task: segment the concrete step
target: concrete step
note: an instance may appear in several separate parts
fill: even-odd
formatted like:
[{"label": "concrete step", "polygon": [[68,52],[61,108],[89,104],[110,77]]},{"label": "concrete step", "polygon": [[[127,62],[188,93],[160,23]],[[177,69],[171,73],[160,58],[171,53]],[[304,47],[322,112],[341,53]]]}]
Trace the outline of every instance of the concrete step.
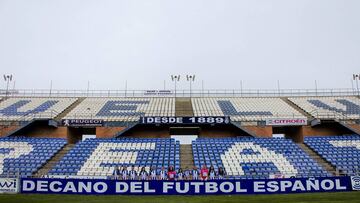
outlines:
[{"label": "concrete step", "polygon": [[56,116],[54,120],[58,121],[59,122],[70,112],[83,101],[85,100],[85,97],[81,97],[83,98],[79,98],[72,104],[57,116]]},{"label": "concrete step", "polygon": [[324,159],[318,154],[305,144],[301,143],[298,143],[298,144],[303,151],[305,151],[311,158],[317,162],[320,166],[331,174],[333,175],[337,175],[336,168],[333,166],[328,162]]},{"label": "concrete step", "polygon": [[282,97],[281,99],[289,105],[295,109],[303,115],[308,118],[309,122],[310,121],[314,119],[314,117],[305,111],[297,105],[288,99],[289,98]]},{"label": "concrete step", "polygon": [[189,98],[176,98],[175,103],[175,115],[178,116],[192,116],[194,115],[192,106],[191,99]]},{"label": "concrete step", "polygon": [[180,167],[183,169],[187,169],[185,168],[192,169],[194,166],[194,161],[193,157],[192,146],[190,145],[180,145]]},{"label": "concrete step", "polygon": [[34,176],[37,177],[41,177],[48,174],[49,171],[54,167],[55,167],[58,162],[75,146],[75,144],[67,144],[57,153],[42,167],[36,172],[35,172]]}]

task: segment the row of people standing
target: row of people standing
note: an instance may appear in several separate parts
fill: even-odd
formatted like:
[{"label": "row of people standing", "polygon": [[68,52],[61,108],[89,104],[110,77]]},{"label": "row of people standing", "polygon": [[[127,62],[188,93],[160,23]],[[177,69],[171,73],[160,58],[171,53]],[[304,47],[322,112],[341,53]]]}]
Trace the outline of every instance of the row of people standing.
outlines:
[{"label": "row of people standing", "polygon": [[134,164],[129,171],[127,167],[116,167],[113,173],[113,178],[123,180],[205,180],[209,180],[224,179],[226,178],[226,174],[225,170],[220,166],[217,171],[211,165],[209,169],[204,165],[199,171],[196,166],[192,170],[188,169],[183,170],[180,168],[177,172],[172,165],[166,170],[163,166],[159,172],[153,167],[148,171],[145,170],[145,167],[142,167],[140,171],[135,170]]}]

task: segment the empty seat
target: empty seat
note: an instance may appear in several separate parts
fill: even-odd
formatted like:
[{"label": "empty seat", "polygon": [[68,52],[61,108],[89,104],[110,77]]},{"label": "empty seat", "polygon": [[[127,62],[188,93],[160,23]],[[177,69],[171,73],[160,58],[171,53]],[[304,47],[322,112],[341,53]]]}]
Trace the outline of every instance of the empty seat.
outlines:
[{"label": "empty seat", "polygon": [[77,144],[69,153],[65,155],[59,163],[50,171],[50,175],[64,175],[93,176],[94,172],[101,176],[111,176],[116,166],[117,167],[129,167],[133,165],[138,169],[141,167],[145,167],[148,169],[154,167],[159,170],[163,167],[167,167],[171,165],[178,169],[180,166],[179,154],[180,147],[179,142],[173,139],[161,138],[122,138],[116,139],[112,138],[110,139],[88,139]]},{"label": "empty seat", "polygon": [[269,118],[305,118],[303,115],[290,106],[280,98],[192,98],[192,104],[194,111],[194,116],[230,116],[232,120],[237,121],[263,121]]},{"label": "empty seat", "polygon": [[195,141],[193,141],[192,146],[195,165],[200,168],[204,164],[208,166],[213,165],[215,169],[222,167],[226,170],[227,174],[236,178],[269,178],[270,175],[276,175],[281,174],[289,177],[318,176],[328,176],[329,174],[324,170],[313,160],[297,145],[290,140],[277,138],[244,138],[238,137],[240,138],[199,138]]},{"label": "empty seat", "polygon": [[289,98],[290,102],[291,101],[308,113],[316,118],[323,119],[360,119],[360,99],[353,96],[344,97],[340,97],[299,97]]},{"label": "empty seat", "polygon": [[49,119],[54,118],[62,112],[77,100],[77,98],[20,98],[10,98],[0,102],[0,120],[10,121],[11,120],[19,120],[23,121],[26,120],[31,120],[34,118],[44,118]]},{"label": "empty seat", "polygon": [[142,116],[175,116],[175,100],[172,98],[87,98],[82,102],[68,114],[65,118],[68,119],[101,119],[107,121],[137,121]]},{"label": "empty seat", "polygon": [[353,135],[351,136],[333,136],[311,137],[306,137],[304,143],[315,151],[326,160],[330,163],[340,172],[344,174],[351,175],[360,175],[360,135]]},{"label": "empty seat", "polygon": [[66,140],[59,138],[38,138],[16,137],[8,137],[4,138],[0,138],[0,175],[5,177],[14,176],[18,176],[25,177],[31,175],[39,169],[66,144]]}]

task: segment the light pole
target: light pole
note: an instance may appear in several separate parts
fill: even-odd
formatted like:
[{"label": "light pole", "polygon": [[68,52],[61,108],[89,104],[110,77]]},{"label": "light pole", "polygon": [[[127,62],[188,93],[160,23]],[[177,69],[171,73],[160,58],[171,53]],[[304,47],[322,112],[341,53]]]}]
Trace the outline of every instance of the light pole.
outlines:
[{"label": "light pole", "polygon": [[10,73],[10,75],[5,75],[4,73],[3,78],[4,76],[4,80],[7,84],[5,95],[5,98],[7,98],[8,92],[9,84],[12,80],[12,76],[13,77]]},{"label": "light pole", "polygon": [[190,99],[192,96],[192,83],[195,79],[195,75],[186,75],[187,81],[191,82],[190,83]]},{"label": "light pole", "polygon": [[202,80],[202,89],[201,94],[203,98],[204,92],[204,80]]},{"label": "light pole", "polygon": [[87,98],[89,95],[89,91],[90,85],[90,81],[87,81]]},{"label": "light pole", "polygon": [[353,80],[355,80],[356,84],[357,95],[359,95],[359,87],[358,82],[360,79],[360,75],[356,74],[353,74]]},{"label": "light pole", "polygon": [[244,81],[240,80],[240,95],[242,98],[243,86],[243,82]]},{"label": "light pole", "polygon": [[176,97],[176,92],[177,88],[176,90],[177,85],[177,81],[180,81],[180,75],[171,75],[171,79],[174,83],[175,87],[175,99]]},{"label": "light pole", "polygon": [[125,82],[125,97],[127,97],[127,79]]},{"label": "light pole", "polygon": [[50,84],[49,97],[51,97],[52,89],[52,81],[51,79]]}]

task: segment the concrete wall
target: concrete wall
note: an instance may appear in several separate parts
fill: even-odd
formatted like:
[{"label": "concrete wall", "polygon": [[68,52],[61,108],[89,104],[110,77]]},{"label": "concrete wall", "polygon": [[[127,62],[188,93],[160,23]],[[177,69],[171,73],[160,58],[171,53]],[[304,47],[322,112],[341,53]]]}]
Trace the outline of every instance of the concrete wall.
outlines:
[{"label": "concrete wall", "polygon": [[233,137],[242,136],[246,136],[248,135],[239,129],[233,126],[228,125],[226,126],[220,125],[222,126],[205,126],[201,127],[200,134],[199,132],[199,137],[212,138],[220,138]]},{"label": "concrete wall", "polygon": [[53,138],[67,138],[67,133],[68,135],[67,128],[68,127],[59,127],[57,128],[49,126],[34,126],[29,129],[18,133],[15,135],[18,135],[30,137],[39,137],[46,138],[50,137]]},{"label": "concrete wall", "polygon": [[99,138],[110,138],[114,136],[115,134],[125,129],[125,127],[96,127],[96,137]]},{"label": "concrete wall", "polygon": [[21,126],[15,125],[12,125],[8,126],[0,126],[0,137],[3,137],[14,131],[20,127]]},{"label": "concrete wall", "polygon": [[125,133],[124,136],[128,137],[141,138],[170,138],[170,135],[169,126],[161,126],[143,125],[139,125],[137,126],[136,126]]},{"label": "concrete wall", "polygon": [[358,124],[348,124],[348,126],[349,126],[355,130],[360,134],[360,125]]},{"label": "concrete wall", "polygon": [[273,133],[272,126],[243,126],[245,129],[252,132],[258,137],[271,138]]},{"label": "concrete wall", "polygon": [[353,134],[353,132],[348,129],[337,123],[327,123],[325,124],[321,124],[313,127],[309,126],[303,126],[302,129],[302,133],[303,137],[312,136],[327,136],[336,135]]}]

